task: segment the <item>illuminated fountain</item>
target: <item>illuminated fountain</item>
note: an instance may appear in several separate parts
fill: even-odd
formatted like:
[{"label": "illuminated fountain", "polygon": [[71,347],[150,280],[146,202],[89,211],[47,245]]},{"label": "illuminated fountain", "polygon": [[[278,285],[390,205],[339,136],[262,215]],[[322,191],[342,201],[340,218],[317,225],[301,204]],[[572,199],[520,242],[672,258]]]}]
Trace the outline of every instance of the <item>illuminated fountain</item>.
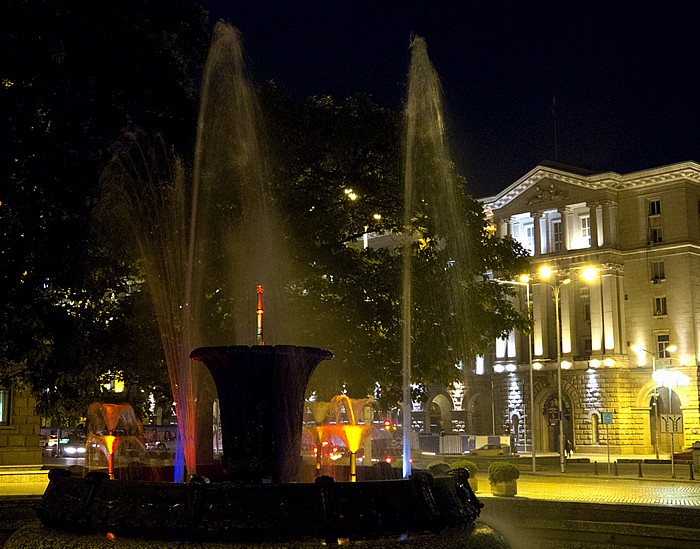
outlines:
[{"label": "illuminated fountain", "polygon": [[[299,468],[304,398],[308,378],[319,363],[331,356],[330,352],[311,347],[284,345],[217,345],[208,340],[224,337],[216,327],[201,321],[212,307],[203,299],[231,291],[222,302],[236,305],[232,341],[255,340],[246,311],[258,311],[258,343],[263,343],[261,291],[256,309],[251,289],[262,284],[273,289],[272,318],[277,320],[268,341],[294,341],[295,316],[284,315],[283,284],[288,271],[271,229],[276,225],[266,212],[266,175],[258,136],[252,128],[251,86],[237,82],[244,77],[237,31],[220,23],[216,29],[206,71],[196,155],[195,182],[191,194],[183,186],[183,170],[174,169],[174,179],[160,185],[173,191],[165,197],[156,193],[146,201],[138,193],[145,183],[138,170],[122,174],[121,186],[116,186],[116,213],[135,226],[160,326],[173,387],[189,482],[123,481],[98,471],[79,477],[58,468],[49,473],[50,483],[36,511],[42,524],[17,531],[6,543],[6,547],[93,547],[128,537],[128,547],[149,547],[157,540],[207,547],[210,542],[240,547],[266,547],[277,541],[290,548],[332,545],[348,540],[363,547],[470,547],[475,535],[481,536],[480,546],[499,547],[495,539],[483,542],[484,530],[474,527],[481,505],[468,484],[469,473],[462,469],[440,477],[421,470],[401,480],[338,482],[324,475],[311,482],[293,482]],[[220,404],[223,454],[220,476],[206,479],[198,475],[195,443],[197,400],[205,400],[195,374],[201,361],[213,377]],[[344,407],[351,423],[321,428],[331,428],[356,453],[368,427],[357,424],[355,402],[342,396],[327,409]],[[112,421],[119,411],[109,407],[102,409],[104,433],[96,435],[113,456],[117,426]],[[206,285],[219,275],[219,268],[231,274],[209,294]],[[220,212],[222,202],[239,192],[246,196]],[[161,218],[147,219],[152,205]],[[171,228],[172,234],[157,237],[153,235]],[[183,197],[192,197],[196,204],[186,205]],[[206,125],[213,121],[216,131],[208,131]]]},{"label": "illuminated fountain", "polygon": [[[322,446],[334,437],[339,438],[348,450],[350,454],[350,482],[357,482],[357,468],[356,455],[362,443],[371,432],[373,426],[358,423],[357,418],[365,407],[372,402],[373,398],[352,399],[345,395],[337,395],[329,402],[314,402],[310,404],[316,425],[311,428],[316,444],[316,470],[318,475],[321,470]],[[348,421],[343,423],[340,418],[344,408]],[[325,422],[329,415],[334,415],[334,422],[330,423]]]},{"label": "illuminated fountain", "polygon": [[114,479],[114,456],[118,449],[135,450],[140,453],[144,452],[142,425],[136,416],[130,404],[108,404],[100,402],[94,402],[89,406],[87,415],[89,431],[86,441],[87,453],[87,469],[96,469],[98,461],[95,451],[102,451],[107,459],[107,470],[110,478]]}]

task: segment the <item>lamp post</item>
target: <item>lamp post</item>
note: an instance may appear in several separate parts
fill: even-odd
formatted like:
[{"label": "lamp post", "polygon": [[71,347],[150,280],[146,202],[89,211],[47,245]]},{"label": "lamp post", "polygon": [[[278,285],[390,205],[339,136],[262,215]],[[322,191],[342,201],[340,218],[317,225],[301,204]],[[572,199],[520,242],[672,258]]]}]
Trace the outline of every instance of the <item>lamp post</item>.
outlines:
[{"label": "lamp post", "polygon": [[[532,471],[536,473],[536,452],[535,429],[535,421],[534,392],[533,369],[532,342],[532,329],[528,334],[529,377],[530,395],[530,424],[532,435],[531,447]],[[528,312],[531,315],[530,288],[530,277],[526,275],[521,275],[517,281],[503,280],[495,279],[500,283],[521,286],[526,288],[526,300]],[[526,445],[526,427],[524,430],[524,445]]]},{"label": "lamp post", "polygon": [[[567,277],[555,284],[544,282],[542,283],[552,289],[554,298],[555,306],[556,337],[557,377],[558,412],[559,416],[559,443],[560,465],[561,473],[565,472],[566,467],[565,454],[565,446],[563,420],[564,417],[563,412],[562,382],[561,375],[561,332],[559,306],[560,291],[561,287],[571,282],[571,279]],[[540,270],[540,277],[545,280],[553,274],[551,269],[543,266]]]}]

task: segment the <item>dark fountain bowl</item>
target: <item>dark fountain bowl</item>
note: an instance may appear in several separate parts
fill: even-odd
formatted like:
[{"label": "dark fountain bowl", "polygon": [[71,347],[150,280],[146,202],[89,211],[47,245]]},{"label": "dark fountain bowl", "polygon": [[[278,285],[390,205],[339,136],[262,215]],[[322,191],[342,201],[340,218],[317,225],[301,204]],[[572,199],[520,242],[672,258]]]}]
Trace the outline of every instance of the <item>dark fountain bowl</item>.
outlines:
[{"label": "dark fountain bowl", "polygon": [[331,477],[320,477],[313,483],[243,485],[226,482],[210,483],[196,476],[187,484],[110,480],[105,473],[90,473],[85,477],[78,477],[65,470],[55,469],[50,472],[50,482],[36,513],[43,524],[20,529],[7,542],[6,547],[13,549],[21,547],[112,547],[185,547],[268,547],[305,548],[342,543],[358,547],[446,548],[509,547],[499,534],[476,522],[482,505],[469,487],[467,470],[458,469],[445,476],[434,476],[424,471],[416,471],[409,479],[351,482],[335,482]]}]

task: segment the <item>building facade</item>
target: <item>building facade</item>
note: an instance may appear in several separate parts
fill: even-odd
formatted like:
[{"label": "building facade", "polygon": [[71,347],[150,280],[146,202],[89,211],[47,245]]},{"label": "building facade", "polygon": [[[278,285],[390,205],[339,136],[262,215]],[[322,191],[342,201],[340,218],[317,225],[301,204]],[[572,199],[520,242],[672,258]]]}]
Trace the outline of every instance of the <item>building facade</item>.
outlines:
[{"label": "building facade", "polygon": [[[556,166],[540,165],[497,195],[481,201],[498,234],[516,239],[533,256],[530,280],[518,287],[520,306],[531,304],[535,328],[530,336],[514,333],[494,344],[493,353],[478,359],[465,375],[463,386],[432,396],[425,408],[426,420],[452,433],[509,435],[520,449],[529,449],[534,441],[539,452],[559,451],[559,393],[562,399],[564,439],[571,441],[575,450],[593,453],[610,451],[620,454],[670,453],[672,441],[676,451],[700,440],[698,362],[700,351],[700,164],[687,162],[624,175],[615,173],[587,174]],[[594,268],[595,278],[585,282],[580,275],[588,268]],[[554,273],[548,280],[537,274],[546,266]],[[455,390],[461,402],[455,403]]]},{"label": "building facade", "polygon": [[35,412],[36,403],[30,392],[16,388],[0,387],[0,466],[35,465],[41,465],[43,448],[39,445],[40,439],[40,419]]}]

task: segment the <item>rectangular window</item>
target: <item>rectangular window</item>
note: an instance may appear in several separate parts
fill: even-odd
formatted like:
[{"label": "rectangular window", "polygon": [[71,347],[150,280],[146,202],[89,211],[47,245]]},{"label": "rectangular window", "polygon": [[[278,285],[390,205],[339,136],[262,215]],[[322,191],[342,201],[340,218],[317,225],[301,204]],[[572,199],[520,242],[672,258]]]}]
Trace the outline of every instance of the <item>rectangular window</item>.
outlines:
[{"label": "rectangular window", "polygon": [[670,358],[671,355],[667,348],[671,346],[669,334],[657,334],[657,348],[658,358]]},{"label": "rectangular window", "polygon": [[584,242],[586,242],[588,247],[592,246],[591,245],[591,235],[590,220],[590,216],[586,215],[580,217],[581,229],[581,236]]},{"label": "rectangular window", "polygon": [[661,203],[660,199],[654,199],[648,201],[648,215],[651,216],[661,215]]},{"label": "rectangular window", "polygon": [[649,239],[650,243],[659,243],[663,241],[662,234],[662,229],[659,227],[651,227],[649,231]]},{"label": "rectangular window", "polygon": [[663,260],[652,261],[651,272],[651,277],[652,281],[657,283],[661,281],[665,280],[665,266]]},{"label": "rectangular window", "polygon": [[667,304],[665,295],[660,297],[654,297],[654,316],[663,316],[667,315]]},{"label": "rectangular window", "polygon": [[0,426],[5,426],[9,425],[10,417],[10,390],[0,387]]},{"label": "rectangular window", "polygon": [[535,244],[534,225],[528,225],[525,227],[526,237],[526,241],[525,246],[532,256],[535,252]]},{"label": "rectangular window", "polygon": [[554,221],[552,224],[552,229],[553,251],[558,252],[562,251],[563,247],[563,238],[561,221]]}]

